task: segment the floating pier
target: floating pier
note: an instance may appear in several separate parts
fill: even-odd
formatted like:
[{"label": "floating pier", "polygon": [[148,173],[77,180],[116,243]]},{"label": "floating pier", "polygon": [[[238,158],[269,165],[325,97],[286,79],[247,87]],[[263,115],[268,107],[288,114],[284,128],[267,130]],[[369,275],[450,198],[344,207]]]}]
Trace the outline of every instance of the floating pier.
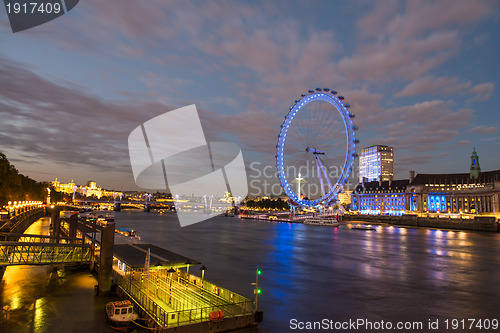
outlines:
[{"label": "floating pier", "polygon": [[[114,222],[105,227],[98,226],[95,221],[88,222],[83,218],[78,224],[78,231],[73,231],[74,224],[63,219],[60,228],[63,234],[74,234],[85,239],[85,243],[95,244],[95,254],[93,259],[97,267],[99,284],[96,294],[103,295],[108,294],[108,285],[112,282],[119,297],[132,301],[142,320],[140,324],[157,332],[221,332],[258,325],[263,320],[263,313],[256,310],[252,300],[205,280],[203,266],[201,277],[189,273],[190,267],[201,264],[201,262],[164,249],[153,244],[140,243],[128,244],[114,244],[114,237],[103,237],[114,235],[114,230],[105,230],[109,228],[114,229]],[[99,232],[103,233],[100,240],[95,235]],[[110,243],[114,245],[110,251]]]},{"label": "floating pier", "polygon": [[[205,280],[201,277],[187,273],[190,266],[202,264],[197,261],[172,252],[151,244],[123,244],[114,246],[113,278],[118,287],[117,293],[123,298],[131,299],[137,306],[142,316],[148,318],[146,322],[148,327],[153,328],[160,332],[198,332],[202,331],[213,332],[220,332],[257,325],[253,302],[249,299]],[[149,252],[149,264],[147,257]]]}]

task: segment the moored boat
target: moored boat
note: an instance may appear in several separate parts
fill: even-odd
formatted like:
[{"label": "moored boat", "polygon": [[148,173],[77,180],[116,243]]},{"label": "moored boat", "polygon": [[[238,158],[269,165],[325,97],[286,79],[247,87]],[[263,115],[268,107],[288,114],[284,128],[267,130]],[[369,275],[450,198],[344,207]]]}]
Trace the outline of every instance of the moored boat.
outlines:
[{"label": "moored boat", "polygon": [[123,301],[116,301],[110,302],[106,304],[106,311],[107,321],[113,329],[123,331],[127,331],[133,329],[135,325],[133,321],[138,319],[138,315],[134,312],[132,304],[128,299]]},{"label": "moored boat", "polygon": [[323,226],[338,227],[339,225],[340,224],[336,221],[332,219],[311,218],[310,218],[306,219],[305,219],[303,223],[307,225],[316,225]]},{"label": "moored boat", "polygon": [[351,229],[360,230],[371,230],[376,231],[376,228],[375,228],[370,225],[358,225],[356,226],[352,226]]}]

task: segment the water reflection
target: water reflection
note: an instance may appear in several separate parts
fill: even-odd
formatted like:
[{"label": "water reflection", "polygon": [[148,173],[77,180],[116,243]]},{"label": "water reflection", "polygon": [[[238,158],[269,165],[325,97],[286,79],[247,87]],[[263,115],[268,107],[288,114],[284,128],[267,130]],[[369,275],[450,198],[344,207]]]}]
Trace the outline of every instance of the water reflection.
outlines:
[{"label": "water reflection", "polygon": [[[500,274],[500,234],[495,234],[383,226],[378,226],[376,231],[352,230],[347,226],[331,228],[285,223],[271,223],[220,217],[181,229],[174,216],[123,211],[116,214],[117,226],[136,230],[142,241],[152,243],[203,262],[208,269],[205,278],[250,298],[254,297],[251,282],[254,282],[256,265],[263,270],[258,282],[263,292],[259,298],[259,306],[264,312],[265,321],[256,329],[241,332],[288,332],[291,318],[312,321],[327,318],[335,321],[362,318],[373,320],[426,320],[430,318],[481,318],[497,316],[500,293],[497,278]],[[2,294],[3,303],[29,312],[32,304],[33,327],[50,327],[51,323],[42,321],[49,316],[42,311],[51,303],[40,295],[27,302],[21,298],[16,299],[20,288],[27,288],[20,282],[12,283],[12,273],[6,272]],[[82,281],[74,281],[74,286],[86,284],[84,276]]]}]

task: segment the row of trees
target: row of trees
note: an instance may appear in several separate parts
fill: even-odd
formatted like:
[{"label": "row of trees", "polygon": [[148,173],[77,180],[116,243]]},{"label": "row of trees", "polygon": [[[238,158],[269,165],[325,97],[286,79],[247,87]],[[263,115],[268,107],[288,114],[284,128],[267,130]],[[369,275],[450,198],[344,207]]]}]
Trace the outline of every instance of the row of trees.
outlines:
[{"label": "row of trees", "polygon": [[254,200],[251,199],[246,202],[246,206],[251,209],[255,209],[276,210],[285,210],[289,209],[289,206],[286,201],[285,201],[281,199],[270,200],[272,199]]},{"label": "row of trees", "polygon": [[[250,199],[246,201],[246,205],[249,209],[253,209],[276,210],[286,210],[290,209],[288,203],[285,201],[281,199],[277,199],[273,200],[269,199],[258,200]],[[350,207],[350,203],[343,203],[345,204],[341,204],[344,206],[345,210],[349,211]]]},{"label": "row of trees", "polygon": [[7,204],[10,201],[45,201],[47,194],[47,190],[48,185],[34,180],[19,173],[17,169],[12,165],[4,154],[0,152],[0,207]]}]

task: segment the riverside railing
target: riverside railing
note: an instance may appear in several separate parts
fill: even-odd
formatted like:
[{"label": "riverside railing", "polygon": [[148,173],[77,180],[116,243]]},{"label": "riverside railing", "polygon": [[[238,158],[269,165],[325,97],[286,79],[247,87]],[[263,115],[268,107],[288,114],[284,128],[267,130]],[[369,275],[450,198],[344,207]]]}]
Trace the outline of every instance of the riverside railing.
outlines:
[{"label": "riverside railing", "polygon": [[18,214],[13,217],[9,219],[0,227],[0,231],[7,232],[16,228],[21,222],[30,217],[36,214],[44,212],[44,208],[36,208],[31,210]]}]

